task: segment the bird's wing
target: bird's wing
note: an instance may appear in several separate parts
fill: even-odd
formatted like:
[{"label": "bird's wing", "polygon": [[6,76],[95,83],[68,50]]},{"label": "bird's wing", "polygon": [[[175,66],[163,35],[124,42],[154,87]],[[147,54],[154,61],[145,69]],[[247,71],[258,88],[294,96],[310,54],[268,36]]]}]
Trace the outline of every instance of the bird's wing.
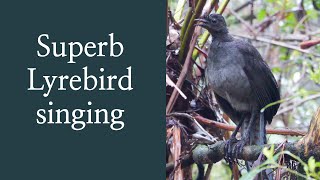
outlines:
[{"label": "bird's wing", "polygon": [[[251,86],[258,101],[259,107],[261,109],[267,105],[271,103],[279,100],[280,98],[279,88],[275,79],[270,69],[259,53],[250,43],[245,46],[240,46],[240,53],[245,57],[245,62],[243,68],[244,71],[249,80],[250,86]],[[279,103],[266,109],[264,115],[266,120],[271,123],[273,116],[276,114],[279,107]]]}]

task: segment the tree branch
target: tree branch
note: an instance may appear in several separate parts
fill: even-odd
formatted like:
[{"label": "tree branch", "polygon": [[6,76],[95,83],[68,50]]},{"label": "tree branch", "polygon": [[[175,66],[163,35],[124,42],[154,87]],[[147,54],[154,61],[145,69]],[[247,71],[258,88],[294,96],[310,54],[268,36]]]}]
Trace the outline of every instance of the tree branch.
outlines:
[{"label": "tree branch", "polygon": [[[206,164],[210,164],[218,162],[223,159],[224,159],[225,155],[225,151],[224,149],[225,145],[225,141],[218,141],[217,143],[210,145],[199,145],[192,151],[192,155],[182,157],[180,162],[182,168],[189,166],[193,163]],[[289,151],[300,158],[306,162],[312,155],[318,162],[320,159],[320,146],[315,146],[305,154],[305,145],[299,141],[295,143],[285,143],[284,142],[284,148],[276,148],[274,153],[278,153],[283,150]],[[262,146],[252,145],[254,146],[245,146],[242,152],[239,153],[239,158],[248,161],[255,161],[260,155],[264,147],[271,147],[270,143]],[[166,164],[166,171],[168,175],[174,168],[174,163],[173,162]],[[283,144],[273,144],[277,147],[280,145],[283,145]]]},{"label": "tree branch", "polygon": [[[209,126],[213,126],[222,129],[230,131],[234,131],[236,127],[231,125],[214,121],[203,117],[199,115],[195,115],[194,117],[199,123],[203,125],[203,124]],[[306,134],[306,132],[299,130],[281,129],[276,129],[266,128],[267,134],[272,134],[285,135],[298,136],[302,136]]]},{"label": "tree branch", "polygon": [[257,36],[257,37],[250,36],[242,34],[231,33],[232,35],[244,38],[258,41],[271,44],[274,45],[283,47],[294,50],[304,53],[314,55],[312,56],[320,57],[320,54],[318,54],[308,50],[302,49],[299,47],[293,45],[278,41],[272,40],[265,38]]},{"label": "tree branch", "polygon": [[[206,164],[215,163],[221,160],[225,157],[225,153],[224,149],[225,145],[225,141],[218,141],[217,143],[210,145],[199,145],[193,150],[192,157],[195,163],[199,163]],[[284,150],[290,151],[290,152],[299,157],[304,161],[308,161],[309,157],[314,156],[317,161],[320,159],[320,147],[316,147],[311,151],[309,151],[306,155],[305,152],[305,147],[303,143],[302,143],[296,142],[298,143],[285,143],[284,146]],[[265,147],[269,147],[270,145],[266,144],[268,145],[260,146],[255,145],[251,146],[245,146],[242,151],[239,155],[239,159],[242,159],[248,161],[254,161],[258,158],[261,153],[263,148]],[[274,152],[277,153],[281,151],[282,150],[280,147],[279,149]],[[275,147],[279,146],[279,144],[275,144]]]}]

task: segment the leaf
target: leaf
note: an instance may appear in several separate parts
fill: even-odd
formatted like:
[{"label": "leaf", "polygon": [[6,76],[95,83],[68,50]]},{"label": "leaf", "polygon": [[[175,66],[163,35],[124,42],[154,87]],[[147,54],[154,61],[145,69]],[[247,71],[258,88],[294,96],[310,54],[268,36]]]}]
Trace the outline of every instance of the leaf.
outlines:
[{"label": "leaf", "polygon": [[258,13],[257,16],[258,21],[262,21],[266,16],[267,14],[265,9],[261,9]]},{"label": "leaf", "polygon": [[263,154],[269,159],[272,159],[273,158],[274,150],[274,146],[273,144],[270,148],[269,150],[266,146],[263,150]]},{"label": "leaf", "polygon": [[273,73],[279,73],[283,70],[279,67],[273,67],[272,70]]},{"label": "leaf", "polygon": [[319,68],[315,70],[310,72],[310,79],[315,82],[315,83],[320,84],[320,68]]},{"label": "leaf", "polygon": [[311,156],[308,160],[308,165],[310,172],[315,172],[316,164],[316,162],[313,156]]}]

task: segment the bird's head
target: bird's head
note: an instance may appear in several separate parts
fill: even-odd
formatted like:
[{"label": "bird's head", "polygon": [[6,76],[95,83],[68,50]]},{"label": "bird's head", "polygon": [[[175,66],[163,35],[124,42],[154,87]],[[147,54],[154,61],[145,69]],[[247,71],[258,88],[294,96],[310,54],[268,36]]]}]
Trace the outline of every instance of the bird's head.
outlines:
[{"label": "bird's head", "polygon": [[225,20],[223,16],[218,14],[210,14],[210,15],[202,17],[203,18],[195,19],[196,23],[197,22],[196,26],[200,26],[208,30],[211,34],[218,33],[228,33],[227,26]]}]

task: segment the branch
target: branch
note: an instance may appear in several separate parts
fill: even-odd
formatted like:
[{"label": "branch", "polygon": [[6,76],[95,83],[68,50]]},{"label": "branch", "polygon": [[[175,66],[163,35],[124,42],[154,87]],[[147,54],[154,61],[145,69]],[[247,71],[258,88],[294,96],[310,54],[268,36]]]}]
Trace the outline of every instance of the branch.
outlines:
[{"label": "branch", "polygon": [[259,36],[255,37],[247,35],[235,33],[231,33],[232,35],[244,38],[258,41],[267,43],[278,46],[284,47],[286,48],[295,50],[303,53],[310,54],[317,57],[320,57],[320,54],[317,54],[308,50],[305,50],[293,45],[288,44],[283,42],[272,40],[266,38],[260,37]]},{"label": "branch", "polygon": [[[249,0],[243,4],[235,9],[235,10],[233,11],[238,12],[247,7],[247,6],[251,4],[251,0]],[[227,19],[231,14],[229,12],[226,16]],[[254,1],[256,0],[252,0]]]},{"label": "branch", "polygon": [[313,40],[305,41],[301,43],[300,44],[300,48],[303,49],[307,49],[318,44],[320,44],[320,39],[315,39]]},{"label": "branch", "polygon": [[[193,163],[204,164],[210,164],[218,162],[224,158],[226,154],[224,148],[227,142],[223,141],[218,141],[217,143],[210,145],[199,145],[192,151],[192,155],[188,155],[181,158],[180,163],[182,168],[189,166]],[[285,148],[276,148],[275,153],[279,153],[279,152],[284,150],[289,151],[300,158],[306,162],[312,155],[318,162],[320,159],[320,147],[318,146],[313,147],[309,152],[305,153],[305,145],[299,141],[295,143],[288,143],[274,144],[275,148],[281,145]],[[271,147],[270,143],[262,146],[252,145],[254,146],[245,146],[242,152],[240,152],[238,158],[247,161],[253,161],[257,160],[261,153],[264,147]],[[167,164],[166,165],[166,171],[168,175],[174,168],[174,163],[172,162]]]},{"label": "branch", "polygon": [[304,103],[311,100],[315,99],[320,98],[320,93],[316,93],[318,94],[311,95],[297,102],[296,102],[292,105],[281,109],[277,112],[276,116],[277,116],[292,110]]},{"label": "branch", "polygon": [[[224,149],[225,145],[225,141],[218,141],[217,143],[210,145],[198,145],[193,151],[192,159],[193,159],[195,163],[208,164],[214,163],[218,162],[224,158],[226,154],[225,153]],[[314,156],[316,160],[320,160],[320,148],[318,147],[313,148],[313,151],[308,152],[310,153],[305,154],[305,147],[303,144],[299,143],[285,143],[284,146],[284,150],[290,151],[290,152],[299,157],[304,161],[308,160],[310,156]],[[246,146],[244,147],[242,152],[239,153],[239,159],[242,159],[246,161],[253,161],[257,160],[262,151],[264,147],[268,147],[271,145],[267,145],[261,146],[254,145],[252,146]],[[277,148],[279,149],[274,151],[276,152],[275,153],[281,152],[282,148]],[[279,146],[279,144],[275,144],[275,147]]]},{"label": "branch", "polygon": [[[204,124],[208,126],[213,126],[222,129],[230,131],[234,131],[236,127],[236,126],[229,125],[224,123],[217,122],[203,117],[199,115],[195,115],[194,117],[200,124]],[[281,129],[276,129],[266,128],[267,134],[273,134],[284,135],[299,136],[303,136],[307,133],[306,132],[299,130]]]},{"label": "branch", "polygon": [[231,9],[229,9],[229,12],[237,19],[249,30],[252,35],[256,36],[257,33],[255,31],[250,24],[249,24],[238,14],[233,10]]}]

